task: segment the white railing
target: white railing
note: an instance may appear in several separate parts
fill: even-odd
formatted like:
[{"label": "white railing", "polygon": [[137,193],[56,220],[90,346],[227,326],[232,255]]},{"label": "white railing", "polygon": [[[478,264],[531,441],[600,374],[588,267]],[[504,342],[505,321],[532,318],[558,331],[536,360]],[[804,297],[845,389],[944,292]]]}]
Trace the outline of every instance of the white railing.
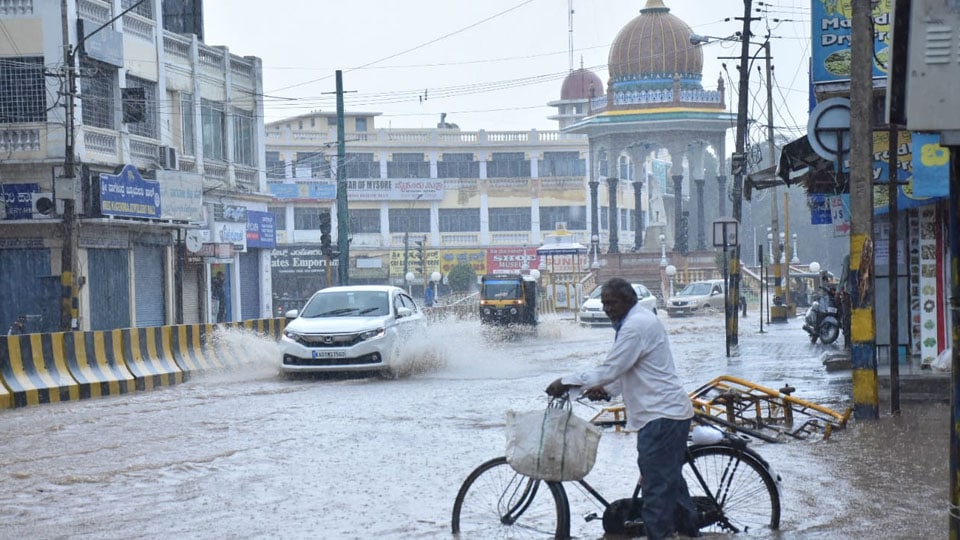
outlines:
[{"label": "white railing", "polygon": [[164,47],[165,53],[178,57],[185,60],[189,60],[190,56],[190,41],[185,39],[179,35],[168,32],[164,34]]},{"label": "white railing", "polygon": [[543,188],[556,188],[565,189],[577,187],[585,185],[585,176],[559,176],[557,177],[540,177],[538,178]]},{"label": "white railing", "polygon": [[38,126],[37,128],[0,128],[0,153],[9,154],[15,152],[36,152],[42,150],[41,135],[41,131]]},{"label": "white railing", "polygon": [[465,247],[474,246],[479,246],[479,233],[441,233],[441,243],[445,246],[461,246]]},{"label": "white railing", "polygon": [[353,247],[376,248],[382,247],[382,236],[377,233],[363,233],[361,234],[352,234],[350,237],[350,246]]},{"label": "white railing", "polygon": [[531,177],[507,178],[495,177],[497,178],[488,178],[490,187],[493,188],[524,188],[528,187]]},{"label": "white railing", "polygon": [[235,175],[237,187],[242,190],[253,192],[259,191],[259,173],[257,169],[249,168],[245,166],[237,165],[235,167]]},{"label": "white railing", "polygon": [[156,166],[159,155],[159,145],[153,140],[141,138],[131,135],[130,140],[130,149],[131,157],[144,161],[150,166]]},{"label": "white railing", "polygon": [[531,131],[524,131],[518,132],[514,131],[504,132],[495,131],[493,132],[487,131],[485,133],[487,142],[496,143],[525,143],[532,142]]},{"label": "white railing", "polygon": [[530,232],[495,232],[490,234],[492,245],[524,245],[530,243]]},{"label": "white railing", "polygon": [[118,149],[118,133],[106,130],[101,131],[89,126],[83,126],[82,133],[84,144],[86,151],[96,153],[115,162],[119,160]]},{"label": "white railing", "polygon": [[210,182],[216,184],[216,188],[225,189],[229,187],[227,175],[227,168],[218,164],[214,165],[208,161],[204,163],[204,178],[205,182]]},{"label": "white railing", "polygon": [[109,21],[112,17],[112,2],[107,2],[100,0],[80,0],[78,4],[78,16],[82,18],[98,24],[103,24]]},{"label": "white railing", "polygon": [[224,53],[222,51],[205,46],[201,46],[198,53],[201,71],[222,81],[223,75],[223,69]]},{"label": "white railing", "polygon": [[0,0],[0,15],[8,16],[25,15],[33,14],[33,0]]},{"label": "white railing", "polygon": [[134,13],[127,13],[123,18],[123,24],[124,32],[141,38],[151,43],[155,41],[155,30],[156,26],[154,21]]}]

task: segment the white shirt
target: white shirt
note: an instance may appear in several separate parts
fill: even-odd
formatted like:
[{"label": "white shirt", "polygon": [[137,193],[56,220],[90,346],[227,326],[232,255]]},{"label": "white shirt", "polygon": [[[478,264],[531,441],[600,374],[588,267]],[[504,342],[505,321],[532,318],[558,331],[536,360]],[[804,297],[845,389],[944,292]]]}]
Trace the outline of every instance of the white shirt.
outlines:
[{"label": "white shirt", "polygon": [[682,420],[692,418],[694,414],[691,399],[683,387],[677,374],[665,327],[650,310],[636,304],[625,316],[612,346],[603,362],[590,370],[561,377],[561,383],[586,387],[601,385],[613,396],[622,394],[627,416],[626,427],[630,430],[639,430],[652,420],[663,418]]}]

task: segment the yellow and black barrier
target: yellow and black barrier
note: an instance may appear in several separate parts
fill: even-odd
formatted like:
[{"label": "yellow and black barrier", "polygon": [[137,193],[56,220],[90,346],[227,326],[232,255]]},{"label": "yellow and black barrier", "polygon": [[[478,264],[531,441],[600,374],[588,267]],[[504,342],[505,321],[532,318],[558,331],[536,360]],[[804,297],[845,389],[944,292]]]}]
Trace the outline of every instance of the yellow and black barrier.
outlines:
[{"label": "yellow and black barrier", "polygon": [[6,387],[10,393],[13,407],[20,407],[38,404],[80,399],[79,383],[71,376],[62,354],[54,354],[55,347],[62,353],[62,333],[55,334],[34,334],[7,336],[0,340],[0,374]]},{"label": "yellow and black barrier", "polygon": [[127,367],[134,376],[137,390],[147,390],[162,386],[169,386],[183,382],[183,375],[182,371],[175,361],[169,343],[164,343],[163,338],[165,334],[162,327],[149,327],[145,328],[132,328],[113,331],[123,333],[124,355]]},{"label": "yellow and black barrier", "polygon": [[[63,346],[61,351],[70,372],[79,385],[80,399],[95,398],[104,396],[124,394],[135,391],[134,376],[125,365],[121,347],[115,347],[117,336],[115,332],[92,331],[53,334],[54,337],[61,336]],[[58,348],[54,348],[55,356]]]},{"label": "yellow and black barrier", "polygon": [[218,329],[236,328],[279,339],[287,320],[278,319],[258,319],[218,325],[198,324],[80,332],[61,332],[0,337],[0,409],[123,394],[177,384],[188,380],[191,374],[238,366],[244,352],[237,340],[217,339]]}]

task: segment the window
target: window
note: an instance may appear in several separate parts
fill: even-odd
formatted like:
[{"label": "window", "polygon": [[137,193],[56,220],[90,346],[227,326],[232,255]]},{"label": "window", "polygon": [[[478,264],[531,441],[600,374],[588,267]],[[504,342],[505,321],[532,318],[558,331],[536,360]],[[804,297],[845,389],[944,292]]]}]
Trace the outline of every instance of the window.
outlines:
[{"label": "window", "polygon": [[271,206],[267,208],[268,212],[273,214],[275,219],[275,230],[286,230],[286,208],[282,206]]},{"label": "window", "polygon": [[529,160],[525,159],[523,152],[493,152],[491,158],[487,165],[487,178],[505,178],[530,177],[530,164]]},{"label": "window", "polygon": [[579,152],[544,152],[544,157],[539,162],[538,173],[540,177],[577,176],[583,176],[586,174],[585,165],[585,160],[580,158]]},{"label": "window", "polygon": [[619,166],[618,175],[621,180],[633,180],[634,170],[634,166],[632,162],[625,156],[621,156],[619,162]]},{"label": "window", "polygon": [[181,93],[180,105],[181,109],[182,148],[184,155],[195,155],[194,107],[193,93]]},{"label": "window", "polygon": [[296,155],[296,161],[295,168],[300,169],[304,169],[309,168],[310,172],[310,177],[315,178],[332,178],[330,163],[322,152],[298,152]]},{"label": "window", "polygon": [[367,132],[367,118],[356,118],[355,124],[357,132]]},{"label": "window", "polygon": [[234,162],[249,166],[253,166],[257,165],[255,149],[253,113],[235,107],[233,117],[234,141]]},{"label": "window", "polygon": [[201,113],[203,145],[203,157],[218,160],[225,160],[225,147],[224,126],[225,120],[224,107],[222,103],[206,100],[201,100]]},{"label": "window", "polygon": [[473,153],[443,153],[440,160],[437,164],[437,174],[438,178],[479,178],[479,162],[475,161]]},{"label": "window", "polygon": [[489,231],[494,232],[519,231],[529,231],[531,228],[531,212],[530,208],[524,207],[519,208],[489,208]]},{"label": "window", "polygon": [[349,210],[349,229],[351,234],[372,233],[381,233],[380,222],[380,211],[377,209],[361,209],[359,210]]},{"label": "window", "polygon": [[129,75],[126,76],[126,84],[127,88],[142,88],[144,91],[144,116],[142,121],[136,122],[131,122],[127,124],[130,133],[132,134],[155,139],[159,138],[158,127],[158,115],[157,83]]},{"label": "window", "polygon": [[440,232],[480,232],[480,214],[479,209],[441,209],[439,211],[439,228]]},{"label": "window", "polygon": [[609,207],[601,207],[600,209],[599,222],[599,226],[601,230],[609,230]]},{"label": "window", "polygon": [[621,209],[620,214],[621,214],[620,223],[620,229],[626,231],[631,231],[635,230],[634,216],[634,212],[629,209]]},{"label": "window", "polygon": [[273,151],[267,151],[265,154],[265,163],[266,175],[268,179],[281,179],[285,178],[285,163],[280,158],[279,152]]},{"label": "window", "polygon": [[320,230],[320,215],[328,210],[315,206],[309,207],[294,207],[294,230]]},{"label": "window", "polygon": [[375,162],[373,153],[346,153],[343,167],[345,178],[380,178],[379,162]]},{"label": "window", "polygon": [[115,130],[116,126],[115,118],[116,68],[83,56],[80,62],[80,82],[81,120],[83,124],[99,128]]},{"label": "window", "polygon": [[45,83],[44,74],[43,57],[14,57],[12,58],[0,58],[0,124],[28,122],[41,122],[46,120]]},{"label": "window", "polygon": [[388,178],[430,178],[429,166],[429,162],[424,161],[424,153],[393,153],[391,161],[387,162]]},{"label": "window", "polygon": [[337,126],[337,118],[333,116],[329,116],[331,117],[327,117],[327,125],[329,126],[333,126],[333,127]]},{"label": "window", "polygon": [[121,0],[121,11],[137,6],[131,12],[146,18],[151,19],[153,18],[152,9],[152,2],[139,2],[139,0]]},{"label": "window", "polygon": [[586,230],[586,206],[569,206],[558,207],[542,206],[540,209],[540,231],[550,231],[555,230],[557,222],[565,222],[567,230]]},{"label": "window", "polygon": [[423,209],[412,208],[410,209],[389,209],[389,223],[390,231],[394,233],[406,232],[413,233],[426,233],[430,232],[430,209]]}]

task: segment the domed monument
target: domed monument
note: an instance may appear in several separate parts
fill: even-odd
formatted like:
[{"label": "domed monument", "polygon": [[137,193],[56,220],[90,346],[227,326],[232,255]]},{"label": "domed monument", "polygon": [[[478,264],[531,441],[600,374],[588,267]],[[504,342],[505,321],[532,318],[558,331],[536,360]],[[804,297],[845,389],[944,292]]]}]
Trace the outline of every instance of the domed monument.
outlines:
[{"label": "domed monument", "polygon": [[[698,45],[691,44],[692,29],[673,14],[662,0],[647,0],[639,15],[625,25],[613,41],[608,58],[608,80],[605,89],[589,92],[583,116],[560,127],[566,132],[586,134],[589,140],[590,156],[589,184],[592,209],[598,209],[600,200],[607,201],[609,219],[618,219],[617,199],[628,186],[632,187],[636,207],[634,228],[637,232],[633,250],[660,250],[659,240],[644,243],[644,237],[652,233],[656,239],[662,234],[668,247],[681,251],[706,249],[706,224],[725,213],[725,175],[725,132],[735,125],[736,115],[726,111],[723,81],[719,80],[716,90],[705,90],[702,85],[703,53]],[[607,250],[613,253],[619,252],[617,227],[611,226]],[[704,153],[712,154],[717,170],[704,171]],[[600,235],[597,210],[592,215],[591,234]],[[705,192],[706,178],[716,179],[716,188]],[[576,89],[583,100],[583,87],[571,82],[571,95]],[[568,82],[578,72],[572,72],[564,82],[564,91]],[[683,195],[696,187],[695,198]],[[704,196],[709,196],[712,202],[707,204]]]}]

